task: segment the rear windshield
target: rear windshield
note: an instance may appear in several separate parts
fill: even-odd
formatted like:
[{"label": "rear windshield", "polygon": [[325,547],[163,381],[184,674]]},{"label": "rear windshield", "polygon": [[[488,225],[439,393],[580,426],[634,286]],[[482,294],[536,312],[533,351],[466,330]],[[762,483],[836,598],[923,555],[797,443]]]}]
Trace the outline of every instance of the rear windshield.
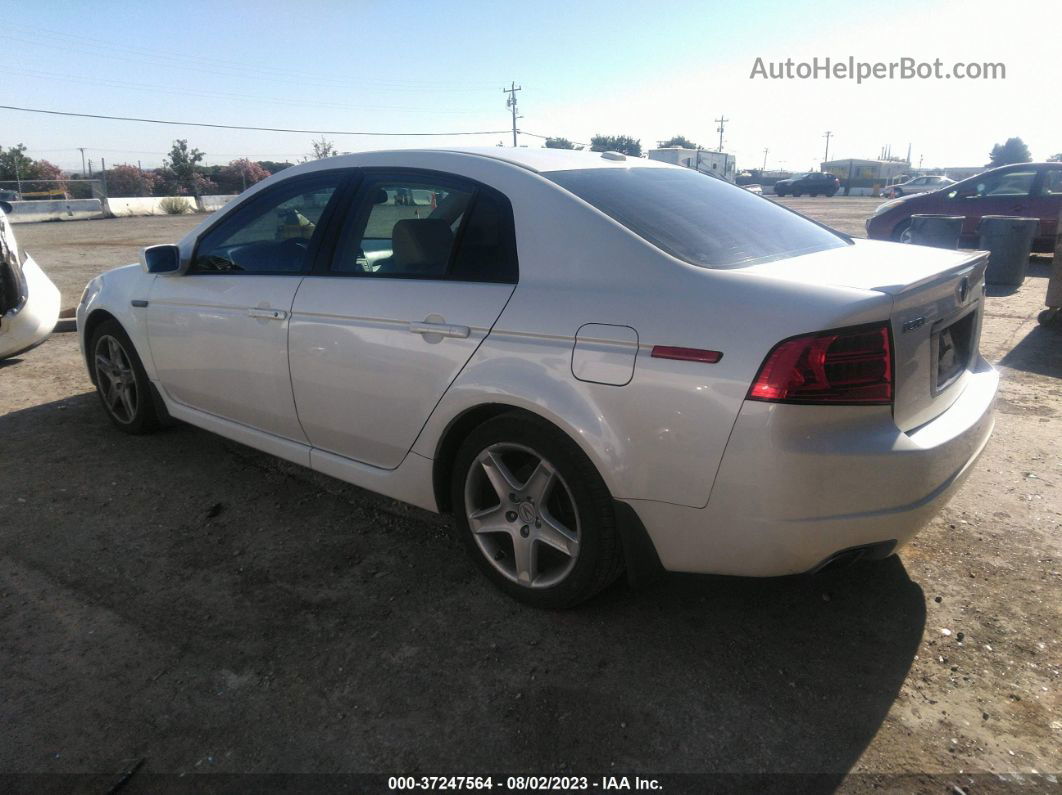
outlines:
[{"label": "rear windshield", "polygon": [[687,169],[635,167],[630,169],[606,168],[546,172],[544,176],[592,205],[663,251],[697,266],[713,268],[730,268],[794,256],[847,245],[845,238],[783,207],[724,181]]}]

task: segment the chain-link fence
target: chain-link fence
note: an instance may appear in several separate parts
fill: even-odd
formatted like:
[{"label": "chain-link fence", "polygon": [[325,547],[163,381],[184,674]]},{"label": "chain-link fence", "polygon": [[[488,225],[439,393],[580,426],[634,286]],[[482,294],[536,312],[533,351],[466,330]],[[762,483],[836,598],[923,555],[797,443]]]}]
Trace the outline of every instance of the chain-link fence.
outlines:
[{"label": "chain-link fence", "polygon": [[75,179],[57,180],[35,179],[21,179],[19,180],[0,180],[0,200],[13,201],[51,200],[107,198],[106,182],[100,179]]}]

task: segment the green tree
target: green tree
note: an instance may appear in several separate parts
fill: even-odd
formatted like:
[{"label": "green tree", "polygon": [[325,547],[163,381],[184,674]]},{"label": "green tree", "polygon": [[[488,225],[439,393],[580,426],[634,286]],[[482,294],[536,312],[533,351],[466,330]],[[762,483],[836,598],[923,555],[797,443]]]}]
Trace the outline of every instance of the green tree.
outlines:
[{"label": "green tree", "polygon": [[32,159],[25,155],[26,147],[20,143],[7,149],[0,147],[0,180],[6,180],[27,179],[36,175],[34,168],[35,163]]},{"label": "green tree", "polygon": [[703,149],[700,145],[691,141],[682,135],[677,135],[667,140],[659,142],[659,147],[661,148],[678,147],[690,149]]},{"label": "green tree", "polygon": [[312,141],[312,154],[303,160],[306,162],[336,156],[338,153],[333,142],[327,139],[322,135],[321,139]]},{"label": "green tree", "polygon": [[1047,158],[1048,162],[1062,162],[1062,153],[1057,153]]},{"label": "green tree", "polygon": [[994,144],[990,154],[990,161],[987,165],[991,167],[996,167],[1010,164],[1030,162],[1032,158],[1029,149],[1020,137],[1013,137],[1006,140],[1004,144]]},{"label": "green tree", "polygon": [[641,156],[641,148],[640,139],[636,139],[625,135],[616,136],[594,135],[591,140],[591,151],[599,152],[612,151],[619,152],[631,156]]},{"label": "green tree", "polygon": [[582,148],[583,147],[578,147],[569,140],[561,137],[552,137],[545,140],[544,148],[573,150]]},{"label": "green tree", "polygon": [[203,176],[200,165],[206,154],[195,148],[189,149],[187,139],[178,139],[173,142],[169,156],[165,159],[161,174],[163,183],[167,190],[180,195],[190,192],[198,196],[215,186]]},{"label": "green tree", "polygon": [[283,162],[263,160],[264,161],[257,161],[260,166],[271,174],[274,174],[284,169],[292,166],[294,164],[287,162]]}]

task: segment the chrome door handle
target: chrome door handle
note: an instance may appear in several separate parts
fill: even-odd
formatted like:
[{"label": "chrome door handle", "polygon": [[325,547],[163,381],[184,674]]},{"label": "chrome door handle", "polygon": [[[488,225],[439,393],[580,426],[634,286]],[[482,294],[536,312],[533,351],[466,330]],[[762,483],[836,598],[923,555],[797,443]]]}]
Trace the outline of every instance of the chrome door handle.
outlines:
[{"label": "chrome door handle", "polygon": [[468,338],[470,335],[470,328],[465,326],[424,322],[410,322],[408,327],[410,332],[425,335],[436,335],[444,337],[461,338]]},{"label": "chrome door handle", "polygon": [[278,320],[283,320],[287,318],[288,313],[284,310],[263,308],[251,308],[247,310],[249,316],[255,318]]}]

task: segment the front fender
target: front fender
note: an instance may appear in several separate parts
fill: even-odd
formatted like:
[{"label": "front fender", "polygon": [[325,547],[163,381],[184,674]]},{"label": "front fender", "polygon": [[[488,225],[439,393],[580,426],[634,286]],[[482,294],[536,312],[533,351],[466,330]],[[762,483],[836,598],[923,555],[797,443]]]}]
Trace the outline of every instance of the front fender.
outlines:
[{"label": "front fender", "polygon": [[146,301],[152,284],[158,276],[145,273],[139,265],[133,264],[107,271],[88,283],[77,310],[77,323],[80,349],[88,367],[88,338],[105,314],[113,316],[121,325],[128,335],[141,360],[149,379],[156,380],[156,372],[150,352],[144,309],[133,306],[132,301]]}]

